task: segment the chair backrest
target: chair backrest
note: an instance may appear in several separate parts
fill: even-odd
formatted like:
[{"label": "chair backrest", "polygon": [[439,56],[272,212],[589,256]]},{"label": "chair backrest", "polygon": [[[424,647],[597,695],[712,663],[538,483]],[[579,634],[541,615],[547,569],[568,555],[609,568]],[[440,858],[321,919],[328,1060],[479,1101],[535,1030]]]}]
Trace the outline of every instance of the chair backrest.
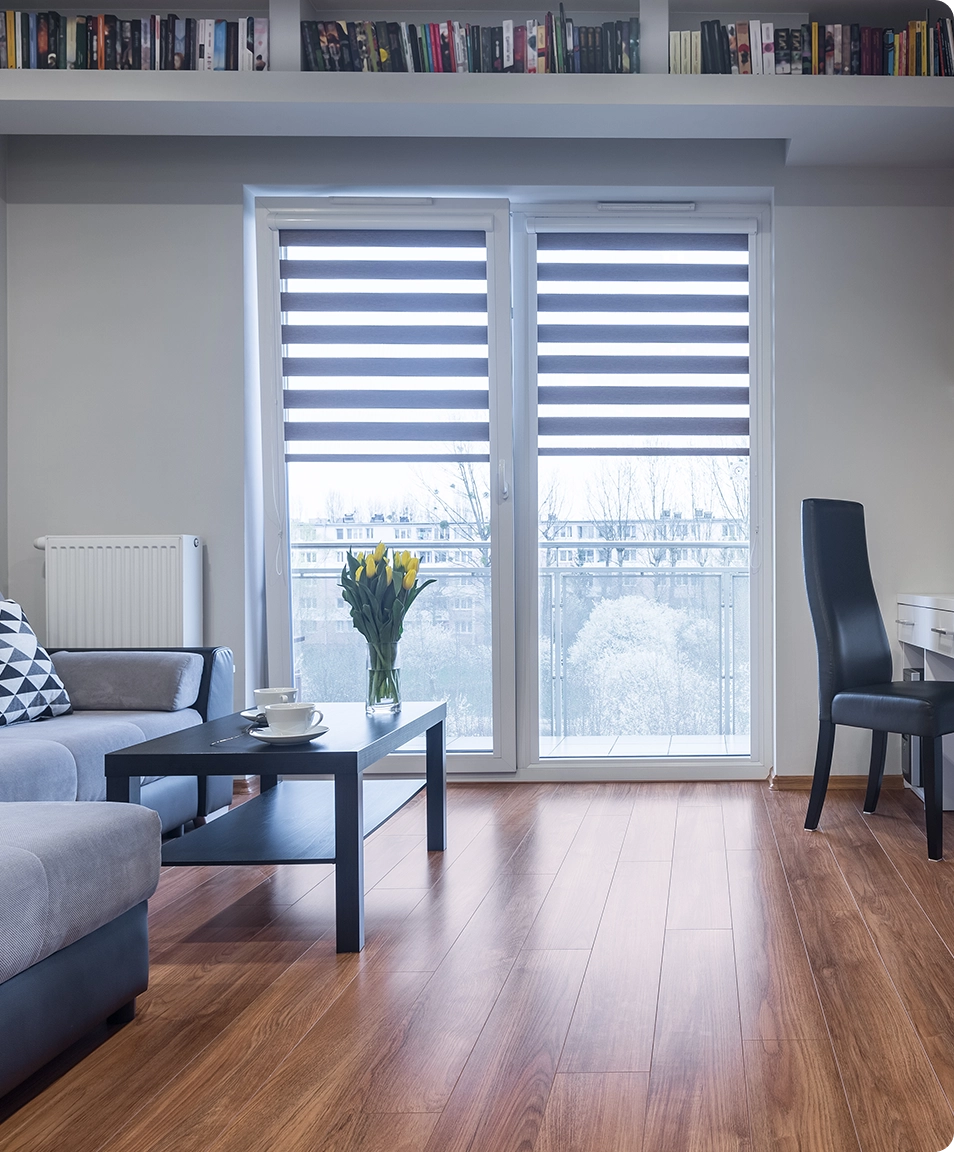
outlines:
[{"label": "chair backrest", "polygon": [[853,501],[807,499],[802,502],[802,546],[804,571],[818,654],[819,674],[819,714],[821,720],[830,720],[831,698],[840,691],[862,686],[890,682],[892,674],[892,656],[871,576],[867,550],[863,505]]}]

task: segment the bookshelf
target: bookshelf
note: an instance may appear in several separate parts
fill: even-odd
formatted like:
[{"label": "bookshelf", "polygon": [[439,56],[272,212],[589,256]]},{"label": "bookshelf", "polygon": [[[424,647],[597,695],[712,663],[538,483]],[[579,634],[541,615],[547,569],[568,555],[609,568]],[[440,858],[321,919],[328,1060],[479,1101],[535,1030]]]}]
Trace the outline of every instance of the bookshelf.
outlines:
[{"label": "bookshelf", "polygon": [[[937,78],[668,75],[668,25],[691,10],[711,19],[726,10],[690,1],[643,0],[640,9],[642,75],[485,75],[300,73],[300,18],[313,18],[310,0],[270,0],[241,7],[243,12],[269,15],[271,70],[264,73],[0,71],[0,134],[266,137],[271,136],[608,139],[629,140],[777,140],[789,164],[954,165],[954,83]],[[883,0],[830,6],[846,17],[853,11],[887,21],[898,8]],[[178,14],[200,17],[239,10],[234,2],[191,0]],[[793,12],[791,0],[752,6],[759,13]],[[427,14],[452,17],[465,0],[447,0]],[[599,8],[569,7],[575,19],[607,11],[605,0]],[[382,12],[349,0],[352,18]],[[145,7],[117,11],[127,17],[153,10]],[[498,1],[479,18],[508,10]],[[392,0],[391,19],[408,11]],[[652,66],[654,35],[658,41],[658,65]]]}]

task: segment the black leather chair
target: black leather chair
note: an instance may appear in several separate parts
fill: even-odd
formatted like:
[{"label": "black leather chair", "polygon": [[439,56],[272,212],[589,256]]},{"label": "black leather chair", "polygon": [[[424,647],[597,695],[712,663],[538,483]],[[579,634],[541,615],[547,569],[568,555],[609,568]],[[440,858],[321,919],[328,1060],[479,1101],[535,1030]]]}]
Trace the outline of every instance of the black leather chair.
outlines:
[{"label": "black leather chair", "polygon": [[814,775],[805,828],[817,829],[828,785],[836,724],[872,729],[871,756],[864,811],[871,814],[876,809],[884,772],[887,732],[921,737],[921,772],[924,789],[928,857],[933,860],[942,859],[942,736],[954,732],[954,682],[891,682],[892,656],[872,581],[867,552],[863,505],[852,501],[809,499],[802,502],[802,541],[804,570],[818,653],[819,673],[819,732]]}]

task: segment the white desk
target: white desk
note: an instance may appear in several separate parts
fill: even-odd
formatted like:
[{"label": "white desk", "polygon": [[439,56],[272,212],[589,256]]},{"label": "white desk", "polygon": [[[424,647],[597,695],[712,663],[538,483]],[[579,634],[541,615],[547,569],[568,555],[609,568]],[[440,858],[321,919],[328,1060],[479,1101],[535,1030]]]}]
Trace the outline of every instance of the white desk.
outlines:
[{"label": "white desk", "polygon": [[[897,637],[901,646],[905,678],[944,681],[954,681],[954,595],[930,594],[902,594],[898,596],[896,617]],[[920,787],[920,739],[903,737],[902,742],[902,770],[907,784],[923,798],[923,791]],[[954,810],[954,736],[944,736],[944,810]]]}]

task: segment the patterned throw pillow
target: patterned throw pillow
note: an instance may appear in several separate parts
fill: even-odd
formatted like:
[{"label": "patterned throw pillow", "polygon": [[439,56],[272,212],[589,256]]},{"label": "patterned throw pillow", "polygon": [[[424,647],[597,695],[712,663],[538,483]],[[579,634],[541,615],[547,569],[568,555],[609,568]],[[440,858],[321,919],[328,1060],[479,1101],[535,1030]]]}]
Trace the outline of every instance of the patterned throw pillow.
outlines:
[{"label": "patterned throw pillow", "polygon": [[47,652],[39,643],[19,604],[11,600],[1,600],[0,605],[0,726],[63,715],[71,710],[70,700]]}]

